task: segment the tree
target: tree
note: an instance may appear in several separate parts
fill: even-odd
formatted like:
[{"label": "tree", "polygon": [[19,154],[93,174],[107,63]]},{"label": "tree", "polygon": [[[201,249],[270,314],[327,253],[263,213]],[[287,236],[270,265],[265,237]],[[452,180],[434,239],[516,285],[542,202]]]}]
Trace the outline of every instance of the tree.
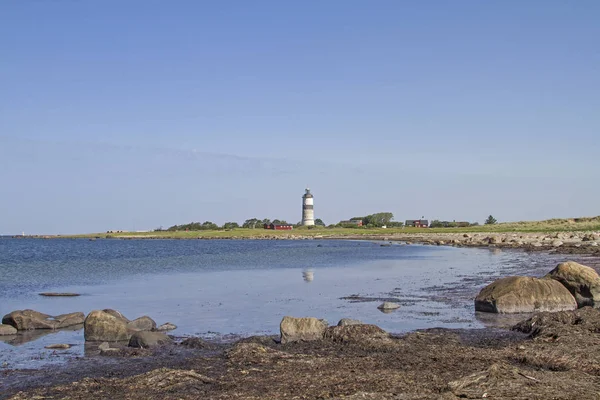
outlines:
[{"label": "tree", "polygon": [[323,219],[318,218],[314,221],[315,223],[315,225],[320,226],[325,226],[325,223],[321,220]]},{"label": "tree", "polygon": [[379,213],[372,214],[362,218],[363,224],[367,226],[378,227],[386,226],[394,217],[392,212],[381,212]]},{"label": "tree", "polygon": [[222,228],[227,230],[239,228],[239,224],[235,222],[227,222],[222,226],[224,227]]},{"label": "tree", "polygon": [[485,222],[486,225],[492,225],[497,223],[497,220],[491,215],[489,215]]},{"label": "tree", "polygon": [[262,224],[262,222],[256,218],[252,218],[247,220],[243,223],[242,227],[245,228],[255,229],[257,225]]}]

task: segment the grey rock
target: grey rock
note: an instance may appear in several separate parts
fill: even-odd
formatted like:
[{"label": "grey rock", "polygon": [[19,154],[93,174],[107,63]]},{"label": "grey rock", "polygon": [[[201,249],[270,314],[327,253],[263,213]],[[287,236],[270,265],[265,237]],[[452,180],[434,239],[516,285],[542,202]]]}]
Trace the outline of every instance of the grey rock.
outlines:
[{"label": "grey rock", "polygon": [[575,298],[577,302],[578,307],[591,306],[596,306],[600,304],[600,277],[597,272],[593,269],[575,262],[569,261],[560,264],[547,275],[547,277],[556,280],[566,287]]},{"label": "grey rock", "polygon": [[149,331],[156,330],[156,322],[147,316],[142,316],[128,323],[127,326],[129,329],[143,331]]},{"label": "grey rock", "polygon": [[172,343],[172,339],[165,334],[160,332],[139,331],[134,333],[131,337],[128,345],[129,347],[142,348],[149,348],[156,347],[167,344]]},{"label": "grey rock", "polygon": [[540,279],[529,277],[515,276],[500,279],[483,288],[475,299],[475,310],[484,312],[501,313],[526,313],[546,311],[569,311],[577,308],[577,303],[569,291],[560,283],[552,279]]},{"label": "grey rock", "polygon": [[0,324],[0,336],[11,335],[16,335],[17,333],[17,329],[10,325],[8,325]]},{"label": "grey rock", "polygon": [[385,302],[380,305],[377,308],[381,310],[394,310],[400,308],[400,305],[396,303],[392,302]]},{"label": "grey rock", "polygon": [[390,338],[389,334],[380,328],[374,325],[364,324],[357,325],[339,326],[329,327],[324,334],[324,339],[336,342],[369,342],[374,341],[389,340]]},{"label": "grey rock", "polygon": [[81,324],[83,323],[85,317],[83,313],[79,312],[54,316],[27,309],[14,311],[4,316],[1,323],[10,325],[19,330],[50,329],[59,329]]},{"label": "grey rock", "polygon": [[159,331],[169,331],[177,329],[177,326],[174,324],[168,322],[160,326],[155,330]]},{"label": "grey rock", "polygon": [[53,344],[51,345],[45,346],[46,349],[59,350],[63,350],[70,349],[71,347],[71,345],[67,344]]},{"label": "grey rock", "polygon": [[130,337],[130,331],[127,326],[127,320],[120,313],[116,314],[105,310],[94,310],[87,315],[84,324],[84,336],[86,341],[97,341],[106,342],[127,341]]},{"label": "grey rock", "polygon": [[110,344],[107,342],[102,342],[98,347],[98,349],[102,351],[102,350],[106,350],[110,348]]},{"label": "grey rock", "polygon": [[285,316],[280,323],[280,327],[281,343],[283,344],[292,342],[321,340],[325,331],[329,326],[326,320],[309,317],[303,318],[296,318],[288,316]]},{"label": "grey rock", "polygon": [[338,322],[337,326],[342,326],[357,325],[361,325],[364,323],[360,321],[353,319],[343,318]]}]

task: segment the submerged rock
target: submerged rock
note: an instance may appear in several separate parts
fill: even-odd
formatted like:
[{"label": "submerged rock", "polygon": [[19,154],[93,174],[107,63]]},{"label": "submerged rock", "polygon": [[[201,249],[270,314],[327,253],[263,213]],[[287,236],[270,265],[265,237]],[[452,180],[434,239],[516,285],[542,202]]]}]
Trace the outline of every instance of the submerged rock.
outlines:
[{"label": "submerged rock", "polygon": [[52,329],[59,329],[81,324],[83,323],[85,317],[83,313],[79,312],[54,316],[27,309],[28,310],[18,310],[4,316],[1,323],[10,325],[19,330]]},{"label": "submerged rock", "polygon": [[475,310],[484,312],[501,313],[527,313],[539,311],[565,311],[577,309],[577,303],[569,291],[557,281],[550,279],[540,279],[529,277],[514,276],[500,279],[483,288],[475,299]]},{"label": "submerged rock", "polygon": [[81,295],[77,293],[65,293],[49,292],[45,292],[43,293],[39,293],[40,296],[51,297],[76,297]]},{"label": "submerged rock", "polygon": [[51,345],[45,346],[46,349],[59,350],[63,350],[70,349],[71,347],[71,345],[67,344],[53,344]]},{"label": "submerged rock", "polygon": [[396,303],[392,302],[383,302],[382,304],[377,307],[377,308],[381,310],[388,311],[394,310],[400,308],[400,305]]},{"label": "submerged rock", "polygon": [[600,277],[597,272],[593,269],[575,262],[569,261],[560,264],[546,276],[559,282],[566,287],[575,298],[579,307],[600,305]]},{"label": "submerged rock", "polygon": [[167,344],[172,343],[172,339],[165,334],[160,332],[139,331],[134,333],[130,338],[128,346],[138,348],[149,348],[156,347]]},{"label": "submerged rock", "polygon": [[177,326],[174,324],[168,322],[160,326],[155,330],[159,331],[168,331],[177,329]]},{"label": "submerged rock", "polygon": [[282,320],[280,324],[281,344],[283,344],[292,342],[321,340],[325,331],[329,326],[326,320],[309,317],[303,318],[297,318],[286,316]]}]

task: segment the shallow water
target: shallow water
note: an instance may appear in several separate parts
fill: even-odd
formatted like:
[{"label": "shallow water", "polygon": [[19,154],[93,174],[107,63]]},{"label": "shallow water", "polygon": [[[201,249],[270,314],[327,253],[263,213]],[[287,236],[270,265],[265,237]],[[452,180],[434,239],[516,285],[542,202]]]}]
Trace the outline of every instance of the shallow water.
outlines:
[{"label": "shallow water", "polygon": [[[148,314],[160,324],[170,322],[179,326],[174,335],[196,335],[223,340],[229,335],[240,336],[277,333],[280,320],[284,315],[324,317],[333,325],[341,318],[359,319],[397,333],[432,327],[461,328],[479,328],[499,321],[475,315],[472,300],[482,286],[501,276],[522,273],[540,275],[548,271],[561,259],[557,256],[477,249],[394,244],[383,248],[380,242],[354,241],[148,240],[68,240],[0,239],[0,316],[17,309],[29,308],[53,315],[77,311],[87,313],[95,309],[114,308],[131,319]],[[42,333],[41,337],[0,337],[0,365],[6,368],[33,368],[84,355],[83,330]],[[376,307],[387,297],[401,303],[401,308],[391,313],[382,313]],[[81,297],[53,298],[38,296],[43,291],[82,293]],[[44,346],[53,343],[68,343],[74,345],[69,351],[44,350]]]}]

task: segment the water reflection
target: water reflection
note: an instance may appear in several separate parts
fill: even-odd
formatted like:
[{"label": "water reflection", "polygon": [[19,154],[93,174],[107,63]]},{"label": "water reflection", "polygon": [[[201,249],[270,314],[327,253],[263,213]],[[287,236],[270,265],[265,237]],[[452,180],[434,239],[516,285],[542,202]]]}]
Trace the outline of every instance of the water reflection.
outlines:
[{"label": "water reflection", "polygon": [[305,282],[312,282],[314,279],[314,270],[312,269],[305,269],[302,273],[303,278]]},{"label": "water reflection", "polygon": [[489,313],[476,311],[475,316],[476,320],[482,323],[485,327],[492,328],[500,328],[505,329],[510,328],[518,323],[531,317],[532,314],[525,313],[513,314],[505,314]]},{"label": "water reflection", "polygon": [[48,335],[57,333],[63,331],[78,331],[84,328],[82,324],[57,330],[45,329],[41,329],[25,331],[19,331],[16,335],[0,336],[0,341],[13,346],[19,346],[31,342],[35,341],[39,339]]}]

